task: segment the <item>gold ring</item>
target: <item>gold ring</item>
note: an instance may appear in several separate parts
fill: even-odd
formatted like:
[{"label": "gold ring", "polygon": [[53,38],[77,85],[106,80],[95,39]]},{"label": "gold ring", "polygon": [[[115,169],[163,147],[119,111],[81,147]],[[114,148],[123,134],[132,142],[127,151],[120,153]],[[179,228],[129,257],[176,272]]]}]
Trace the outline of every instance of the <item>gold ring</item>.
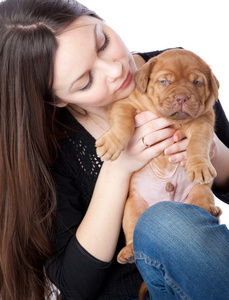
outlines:
[{"label": "gold ring", "polygon": [[147,149],[150,145],[147,144],[145,140],[145,137],[142,137],[142,142],[144,145],[144,147],[145,145]]}]

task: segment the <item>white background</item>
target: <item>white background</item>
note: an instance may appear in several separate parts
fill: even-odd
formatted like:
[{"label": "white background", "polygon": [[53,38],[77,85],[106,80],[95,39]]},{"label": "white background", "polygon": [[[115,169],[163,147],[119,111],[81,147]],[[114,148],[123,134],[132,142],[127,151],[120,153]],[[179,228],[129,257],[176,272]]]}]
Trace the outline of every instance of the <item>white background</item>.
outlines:
[{"label": "white background", "polygon": [[[229,66],[229,30],[228,1],[224,0],[142,0],[141,1],[121,0],[110,1],[106,0],[81,0],[82,4],[93,10],[103,18],[107,24],[113,28],[121,37],[130,50],[135,51],[144,52],[180,46],[192,51],[199,55],[209,64],[220,83],[219,97],[228,117],[229,117],[229,95],[228,82],[229,78],[228,74]],[[217,204],[222,208],[223,212],[221,219],[221,223],[226,223],[229,229],[229,205],[227,205],[217,199]]]}]

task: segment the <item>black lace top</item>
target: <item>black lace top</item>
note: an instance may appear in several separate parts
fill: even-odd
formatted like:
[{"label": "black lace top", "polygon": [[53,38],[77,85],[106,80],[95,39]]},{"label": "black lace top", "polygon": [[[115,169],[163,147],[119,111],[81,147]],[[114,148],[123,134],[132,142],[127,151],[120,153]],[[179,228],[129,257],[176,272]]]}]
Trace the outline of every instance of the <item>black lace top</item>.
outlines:
[{"label": "black lace top", "polygon": [[[134,264],[121,265],[116,262],[116,254],[114,260],[109,263],[99,261],[86,251],[78,242],[75,236],[76,231],[87,210],[102,163],[96,154],[95,147],[95,140],[76,120],[66,108],[61,108],[60,121],[68,127],[74,130],[74,132],[66,130],[66,137],[61,143],[61,152],[52,170],[57,189],[58,201],[57,215],[54,229],[55,233],[54,247],[55,251],[53,258],[46,261],[46,268],[48,276],[61,292],[63,299],[82,300],[80,299],[121,300],[135,298],[137,297],[139,287],[142,281],[141,277]],[[216,118],[216,132],[220,139],[229,147],[229,125],[219,101],[215,104]],[[216,195],[224,201],[229,203],[229,193],[222,194],[221,192],[214,189]],[[116,253],[124,246],[124,233],[121,231]],[[160,50],[155,52],[141,54],[146,61],[150,58],[162,52]]]}]

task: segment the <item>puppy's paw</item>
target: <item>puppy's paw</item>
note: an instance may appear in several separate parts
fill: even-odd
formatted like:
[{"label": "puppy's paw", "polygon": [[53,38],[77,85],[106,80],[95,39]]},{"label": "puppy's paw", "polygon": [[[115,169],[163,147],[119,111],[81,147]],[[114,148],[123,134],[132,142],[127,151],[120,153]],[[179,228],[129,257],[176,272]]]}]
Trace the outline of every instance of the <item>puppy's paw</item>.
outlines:
[{"label": "puppy's paw", "polygon": [[97,149],[96,150],[98,156],[104,161],[108,160],[112,160],[112,161],[117,159],[122,151],[125,149],[126,145],[123,141],[122,143],[121,140],[112,130],[109,130],[97,140],[95,145]]},{"label": "puppy's paw", "polygon": [[201,207],[206,210],[210,213],[215,217],[219,218],[222,213],[222,211],[220,207],[214,205],[214,204],[205,203],[201,202],[203,203],[199,203],[195,204],[200,207]]},{"label": "puppy's paw", "polygon": [[133,263],[135,262],[134,255],[133,247],[133,243],[130,244],[126,246],[120,251],[118,255],[117,260],[120,264]]},{"label": "puppy's paw", "polygon": [[214,216],[218,218],[221,216],[222,212],[221,208],[217,206],[212,205],[210,208],[210,213]]},{"label": "puppy's paw", "polygon": [[187,162],[186,167],[186,169],[187,177],[189,181],[198,183],[203,184],[209,183],[215,178],[217,174],[215,169],[212,165],[207,159],[206,161],[196,164],[195,162],[194,164]]}]

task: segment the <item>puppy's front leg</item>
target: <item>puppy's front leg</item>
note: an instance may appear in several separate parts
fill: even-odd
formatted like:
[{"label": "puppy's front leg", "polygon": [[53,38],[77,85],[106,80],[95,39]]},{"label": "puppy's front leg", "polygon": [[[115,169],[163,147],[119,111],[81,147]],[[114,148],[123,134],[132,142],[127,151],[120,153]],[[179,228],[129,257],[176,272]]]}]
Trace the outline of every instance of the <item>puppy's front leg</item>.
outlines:
[{"label": "puppy's front leg", "polygon": [[136,110],[131,104],[126,102],[125,100],[120,100],[122,101],[118,101],[111,106],[108,111],[108,118],[111,128],[96,141],[96,147],[97,155],[103,160],[113,160],[117,159],[122,151],[124,150],[133,134],[135,126],[134,121],[134,117]]},{"label": "puppy's front leg", "polygon": [[188,179],[191,181],[202,184],[211,182],[215,178],[217,174],[215,169],[210,162],[209,153],[213,137],[213,126],[204,120],[200,120],[194,122],[188,129],[186,133],[189,140],[189,144],[187,148],[187,157],[186,170]]}]

